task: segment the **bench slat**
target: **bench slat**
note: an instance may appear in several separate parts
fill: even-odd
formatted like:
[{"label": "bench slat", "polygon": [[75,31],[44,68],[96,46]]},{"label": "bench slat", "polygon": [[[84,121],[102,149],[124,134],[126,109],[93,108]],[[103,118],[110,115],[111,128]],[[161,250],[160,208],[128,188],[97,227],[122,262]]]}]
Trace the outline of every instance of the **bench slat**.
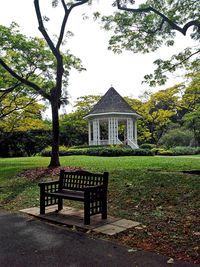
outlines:
[{"label": "bench slat", "polygon": [[80,201],[84,201],[84,192],[82,191],[83,192],[78,191],[63,190],[53,193],[46,193],[46,195],[50,195],[60,197],[67,199],[75,200]]}]

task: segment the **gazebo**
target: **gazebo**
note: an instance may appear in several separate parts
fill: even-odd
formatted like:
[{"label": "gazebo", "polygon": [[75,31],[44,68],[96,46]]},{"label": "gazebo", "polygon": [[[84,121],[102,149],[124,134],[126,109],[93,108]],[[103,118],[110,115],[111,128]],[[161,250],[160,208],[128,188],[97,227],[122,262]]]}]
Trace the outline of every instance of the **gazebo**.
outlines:
[{"label": "gazebo", "polygon": [[88,133],[89,145],[99,145],[124,144],[128,145],[133,148],[138,148],[137,139],[137,119],[140,117],[128,104],[119,94],[112,86],[93,108],[84,118],[88,120]]}]

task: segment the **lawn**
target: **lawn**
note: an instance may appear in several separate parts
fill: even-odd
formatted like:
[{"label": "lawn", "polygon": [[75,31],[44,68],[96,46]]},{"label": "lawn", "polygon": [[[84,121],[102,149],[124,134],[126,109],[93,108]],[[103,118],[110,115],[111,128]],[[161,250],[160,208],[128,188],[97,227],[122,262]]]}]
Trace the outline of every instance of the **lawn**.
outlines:
[{"label": "lawn", "polygon": [[[200,263],[200,246],[199,242],[200,236],[200,175],[196,175],[182,172],[188,170],[195,170],[200,169],[200,157],[113,157],[68,156],[60,158],[62,166],[80,167],[88,170],[100,172],[109,171],[110,175],[109,184],[109,207],[108,214],[141,222],[143,226],[136,230],[131,229],[112,238],[116,242],[130,246],[157,252],[179,259]],[[25,170],[48,166],[49,158],[34,157],[29,158],[0,159],[0,206],[2,209],[13,210],[39,205],[39,193],[38,182],[46,178],[42,176],[40,172],[25,172]]]}]

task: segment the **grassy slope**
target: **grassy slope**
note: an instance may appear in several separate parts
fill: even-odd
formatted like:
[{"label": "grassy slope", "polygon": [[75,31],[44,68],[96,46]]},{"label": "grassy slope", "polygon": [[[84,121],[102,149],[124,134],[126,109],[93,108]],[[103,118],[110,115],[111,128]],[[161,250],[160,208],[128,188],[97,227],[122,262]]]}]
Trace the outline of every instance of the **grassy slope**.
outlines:
[{"label": "grassy slope", "polygon": [[[181,173],[181,170],[185,170],[200,169],[200,157],[118,157],[112,158],[79,156],[71,156],[67,157],[61,157],[61,162],[62,166],[74,166],[81,167],[88,170],[101,172],[106,171],[110,171],[109,192],[109,214],[142,222],[146,227],[136,232],[131,230],[116,237],[117,240],[127,245],[139,247],[152,250],[156,250],[169,255],[198,262],[200,250],[199,245],[200,221],[200,176]],[[1,208],[15,210],[36,205],[39,206],[39,192],[37,184],[39,180],[30,179],[29,177],[16,177],[15,175],[24,169],[39,167],[46,167],[49,162],[48,158],[35,157],[30,158],[0,159],[0,202]]]}]

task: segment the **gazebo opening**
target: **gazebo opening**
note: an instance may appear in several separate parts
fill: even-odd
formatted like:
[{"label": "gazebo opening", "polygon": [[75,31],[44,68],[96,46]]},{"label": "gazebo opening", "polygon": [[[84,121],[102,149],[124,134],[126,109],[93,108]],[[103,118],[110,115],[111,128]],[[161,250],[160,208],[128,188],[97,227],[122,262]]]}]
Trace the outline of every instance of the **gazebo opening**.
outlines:
[{"label": "gazebo opening", "polygon": [[84,118],[88,120],[88,135],[89,145],[103,145],[120,144],[124,144],[128,145],[133,148],[138,148],[137,139],[137,119],[140,117],[128,104],[118,93],[112,86],[93,108]]}]

